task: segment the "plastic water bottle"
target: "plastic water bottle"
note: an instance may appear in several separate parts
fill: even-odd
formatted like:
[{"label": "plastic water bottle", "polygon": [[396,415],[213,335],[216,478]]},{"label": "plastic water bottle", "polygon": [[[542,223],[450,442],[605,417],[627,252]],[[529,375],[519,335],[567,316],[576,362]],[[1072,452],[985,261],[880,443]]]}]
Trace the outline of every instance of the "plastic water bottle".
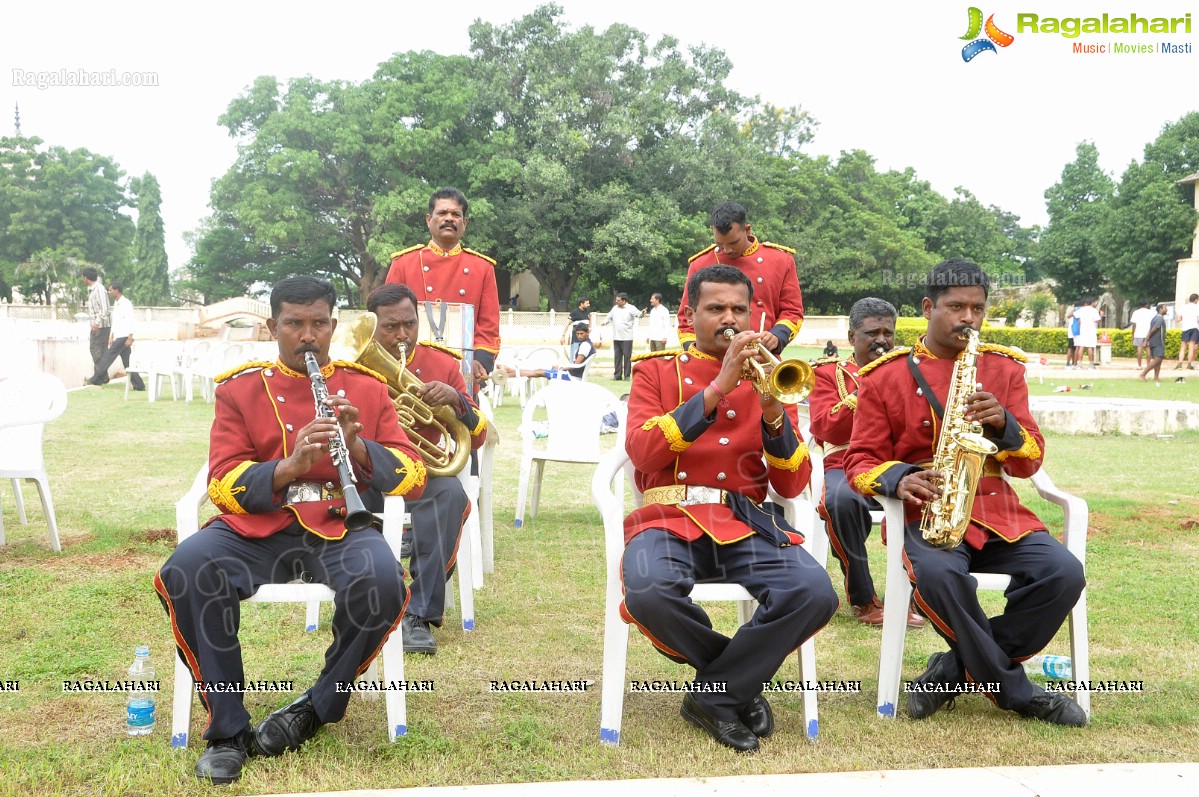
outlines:
[{"label": "plastic water bottle", "polygon": [[149,658],[150,651],[148,646],[143,645],[136,648],[134,661],[128,671],[128,679],[133,682],[127,698],[126,709],[126,730],[129,735],[134,736],[150,734],[154,730],[156,719],[156,701],[157,683],[154,670]]},{"label": "plastic water bottle", "polygon": [[1072,675],[1072,663],[1070,657],[1057,655],[1036,655],[1024,661],[1022,665],[1026,673],[1033,675],[1038,675],[1053,679],[1070,679]]}]

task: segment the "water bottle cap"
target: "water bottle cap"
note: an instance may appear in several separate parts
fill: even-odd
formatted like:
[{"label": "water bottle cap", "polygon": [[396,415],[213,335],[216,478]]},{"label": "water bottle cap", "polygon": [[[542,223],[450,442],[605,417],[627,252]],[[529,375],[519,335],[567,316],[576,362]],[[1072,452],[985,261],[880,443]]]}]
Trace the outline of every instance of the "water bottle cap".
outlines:
[{"label": "water bottle cap", "polygon": [[136,647],[135,652],[135,656],[149,656],[150,652],[150,649],[148,645],[141,645]]}]

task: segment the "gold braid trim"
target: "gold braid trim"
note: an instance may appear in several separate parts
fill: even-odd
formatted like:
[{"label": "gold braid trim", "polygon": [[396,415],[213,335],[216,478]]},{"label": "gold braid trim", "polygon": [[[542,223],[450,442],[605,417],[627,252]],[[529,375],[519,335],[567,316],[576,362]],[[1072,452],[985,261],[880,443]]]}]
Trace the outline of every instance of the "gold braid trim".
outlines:
[{"label": "gold braid trim", "polygon": [[242,486],[237,486],[237,481],[248,468],[257,463],[251,460],[242,462],[226,474],[224,478],[219,480],[215,478],[210,479],[208,487],[208,494],[213,503],[220,508],[233,514],[250,514],[240,504],[235,496],[246,491],[248,487]]},{"label": "gold braid trim", "polygon": [[911,350],[910,347],[896,347],[869,363],[858,369],[858,376],[863,376],[872,370],[884,364],[902,356],[906,356]]},{"label": "gold braid trim", "polygon": [[688,258],[688,263],[692,262],[703,255],[715,249],[716,245],[714,242],[713,244],[704,249]]},{"label": "gold braid trim", "polygon": [[469,430],[472,437],[476,437],[488,428],[486,416],[480,411],[471,406],[470,410],[474,412],[478,420],[475,426]]},{"label": "gold braid trim", "polygon": [[[426,341],[418,342],[418,345],[428,347],[440,351],[449,355],[460,361],[463,359],[461,354],[443,345],[434,342]],[[415,354],[415,347],[413,351]],[[410,356],[409,361],[412,360]]]},{"label": "gold braid trim", "polygon": [[427,477],[427,470],[423,460],[410,458],[400,450],[388,448],[388,450],[400,460],[402,467],[396,469],[396,475],[405,474],[397,486],[387,494],[394,495],[405,495],[415,487],[425,485]]},{"label": "gold braid trim", "polygon": [[881,482],[877,480],[882,474],[893,466],[898,465],[903,465],[904,463],[897,461],[887,461],[877,466],[869,471],[858,475],[853,481],[854,486],[862,495],[877,495],[877,489],[881,487]]},{"label": "gold braid trim", "polygon": [[243,363],[233,368],[214,377],[214,383],[220,383],[242,372],[255,368],[266,368],[273,367],[275,363],[263,361],[254,361]]},{"label": "gold braid trim", "polygon": [[670,446],[670,450],[679,453],[686,451],[692,444],[684,439],[674,417],[668,414],[653,417],[644,422],[641,429],[645,431],[649,431],[656,427],[660,429]]},{"label": "gold braid trim", "polygon": [[493,265],[497,265],[497,261],[488,256],[477,251],[469,248],[463,248],[462,252],[463,251],[474,255],[483,259],[487,261]]},{"label": "gold braid trim", "polygon": [[684,345],[689,342],[694,343],[696,339],[696,336],[694,332],[679,332],[680,346]]},{"label": "gold braid trim", "polygon": [[997,461],[1002,462],[1009,458],[1017,458],[1038,459],[1043,455],[1034,437],[1025,429],[1021,427],[1020,432],[1023,443],[1019,449],[1012,451],[1000,451],[993,456]]},{"label": "gold braid trim", "polygon": [[676,350],[664,350],[653,352],[646,352],[635,355],[631,358],[631,362],[637,362],[648,359],[658,357],[671,357],[683,354],[683,349]]},{"label": "gold braid trim", "polygon": [[979,347],[979,353],[995,353],[1005,356],[1022,363],[1028,362],[1028,358],[1027,354],[1020,350],[1002,345],[990,343],[982,343]]},{"label": "gold braid trim", "polygon": [[358,371],[368,375],[386,384],[387,382],[386,378],[377,372],[361,364],[354,362],[338,360],[330,364],[333,365]]},{"label": "gold braid trim", "polygon": [[796,255],[797,251],[796,249],[779,244],[767,241],[763,241],[761,245],[786,252],[792,255]]},{"label": "gold braid trim", "polygon": [[776,324],[786,327],[790,331],[792,340],[798,331],[800,326],[800,322],[791,321],[782,319],[777,319]]},{"label": "gold braid trim", "polygon": [[768,452],[764,452],[765,460],[770,467],[795,473],[808,457],[808,450],[806,444],[801,442],[791,456],[786,459],[775,457]]},{"label": "gold braid trim", "polygon": [[424,248],[424,244],[417,244],[393,253],[391,254],[390,259],[393,260],[410,252]]}]

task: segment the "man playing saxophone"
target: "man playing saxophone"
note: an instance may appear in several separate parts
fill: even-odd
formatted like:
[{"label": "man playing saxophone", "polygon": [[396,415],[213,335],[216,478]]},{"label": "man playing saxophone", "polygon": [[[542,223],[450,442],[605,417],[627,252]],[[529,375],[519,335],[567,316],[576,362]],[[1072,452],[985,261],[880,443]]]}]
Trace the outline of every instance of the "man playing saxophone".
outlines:
[{"label": "man playing saxophone", "polygon": [[[421,499],[406,503],[412,519],[410,571],[410,601],[403,622],[403,646],[406,653],[436,654],[437,643],[430,629],[431,625],[441,627],[444,617],[445,583],[455,563],[462,529],[470,510],[468,498],[457,476],[430,474]],[[419,320],[416,297],[410,288],[402,284],[389,284],[376,289],[368,298],[368,310],[378,317],[374,338],[386,351],[424,384],[419,390],[419,398],[432,408],[450,406],[459,421],[470,430],[470,447],[475,450],[486,441],[487,422],[466,390],[459,355],[434,343],[419,343]],[[437,445],[440,434],[427,425],[404,430]]]},{"label": "man playing saxophone", "polygon": [[[1028,478],[1042,466],[1045,441],[1030,413],[1021,353],[992,344],[980,344],[968,384],[951,385],[957,363],[965,364],[969,330],[979,331],[985,312],[990,280],[980,266],[958,259],[941,262],[928,274],[922,307],[929,329],[913,348],[897,348],[858,371],[862,383],[845,470],[854,489],[867,496],[880,495],[902,499],[906,509],[905,558],[915,602],[951,649],[934,655],[906,698],[910,717],[928,717],[972,684],[998,684],[999,689],[985,694],[1000,707],[1052,723],[1079,727],[1086,723],[1085,713],[1063,692],[1050,693],[1028,681],[1019,662],[1037,653],[1050,641],[1077,600],[1085,583],[1082,564],[1048,533],[1035,514],[1023,506],[1002,474]],[[946,549],[926,541],[920,531],[923,507],[942,496],[946,475],[927,469],[936,451],[943,418],[953,417],[952,401],[961,401],[965,426],[981,425],[981,433],[998,451],[984,460],[962,545]],[[991,618],[981,609],[971,571],[1009,574],[1013,580],[1003,613]]]}]

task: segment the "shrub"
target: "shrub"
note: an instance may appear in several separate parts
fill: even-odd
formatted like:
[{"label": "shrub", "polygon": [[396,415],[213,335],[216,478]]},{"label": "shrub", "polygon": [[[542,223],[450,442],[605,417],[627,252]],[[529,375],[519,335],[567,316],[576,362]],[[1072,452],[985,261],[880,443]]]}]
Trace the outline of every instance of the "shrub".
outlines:
[{"label": "shrub", "polygon": [[[1042,328],[993,327],[985,323],[981,335],[983,341],[1000,345],[1019,348],[1028,353],[1064,355],[1067,351],[1068,341],[1065,328],[1056,327]],[[895,345],[911,346],[926,332],[927,319],[902,317],[897,320]],[[1131,331],[1126,329],[1101,329],[1100,334],[1105,333],[1112,339],[1112,357],[1136,357],[1136,352],[1131,340]],[[1177,329],[1166,330],[1166,359],[1177,358],[1181,339],[1181,331]]]}]

